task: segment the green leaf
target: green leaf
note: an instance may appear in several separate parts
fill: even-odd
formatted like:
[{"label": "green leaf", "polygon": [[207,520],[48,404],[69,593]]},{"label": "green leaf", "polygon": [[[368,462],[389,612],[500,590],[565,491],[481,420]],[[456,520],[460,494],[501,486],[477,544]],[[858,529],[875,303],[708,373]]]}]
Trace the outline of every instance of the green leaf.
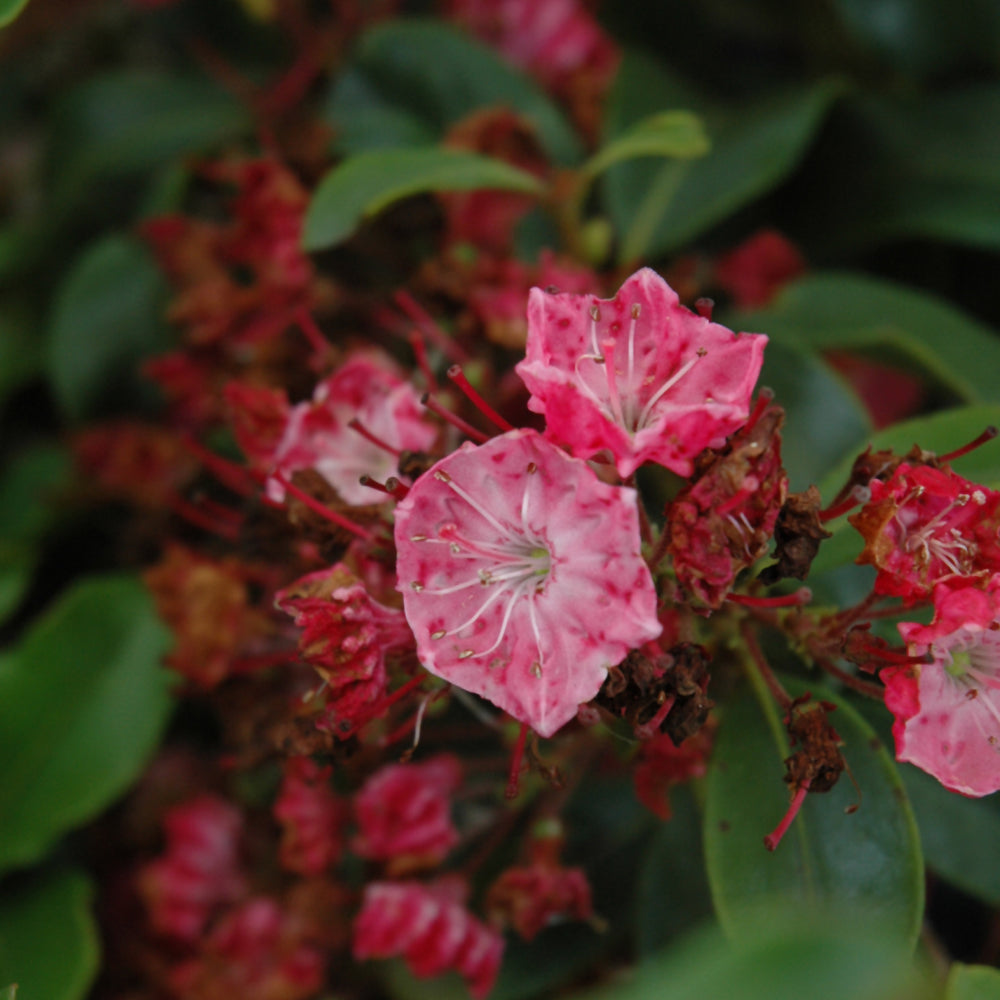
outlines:
[{"label": "green leaf", "polygon": [[531,124],[542,146],[558,164],[578,163],[582,153],[580,141],[559,110],[535,83],[504,61],[490,48],[451,26],[429,20],[412,19],[389,22],[372,28],[362,36],[352,67],[335,87],[325,108],[325,117],[338,132],[340,150],[349,154],[387,145],[409,135],[414,141],[425,131],[440,139],[451,125],[470,114],[489,107],[508,107]]},{"label": "green leaf", "polygon": [[22,641],[0,661],[0,769],[5,777],[0,786],[0,869],[29,864],[39,859],[62,834],[97,814],[128,786],[156,745],[170,710],[169,675],[159,664],[169,644],[169,634],[157,618],[145,588],[131,577],[92,578],[74,586],[34,625]]},{"label": "green leaf", "polygon": [[993,250],[1000,248],[1000,136],[993,126],[1000,114],[1000,84],[992,82],[928,93],[923,90],[905,100],[855,96],[845,104],[845,113],[835,124],[822,151],[823,169],[812,172],[801,189],[803,210],[808,212],[811,229],[822,237],[828,251],[840,255],[889,240],[917,237],[945,240]]},{"label": "green leaf", "polygon": [[[736,940],[748,933],[747,912],[766,902],[781,899],[815,911],[858,911],[886,938],[913,945],[923,916],[923,867],[917,830],[897,769],[870,726],[847,701],[815,685],[789,680],[782,682],[793,697],[809,689],[815,697],[838,705],[831,720],[846,745],[843,750],[853,781],[844,776],[828,793],[809,795],[796,819],[773,855],[766,851],[762,838],[776,826],[790,803],[782,761],[791,753],[779,710],[765,689],[746,690],[725,704],[707,777],[705,816],[705,850],[708,874],[718,918],[726,933]],[[844,810],[859,805],[851,815]]]},{"label": "green leaf", "polygon": [[901,765],[900,770],[915,814],[928,867],[944,880],[993,907],[1000,907],[1000,872],[996,863],[996,846],[1000,841],[1000,816],[992,803],[979,799],[970,799],[950,791],[931,776],[911,765]]},{"label": "green leaf", "polygon": [[0,29],[13,21],[21,12],[29,0],[0,0]]},{"label": "green leaf", "polygon": [[945,1000],[996,1000],[1000,995],[1000,970],[988,966],[954,963],[951,967],[946,986]]},{"label": "green leaf", "polygon": [[99,949],[97,929],[90,912],[92,889],[89,881],[82,873],[71,870],[55,870],[42,873],[35,873],[28,879],[6,885],[0,897],[0,982],[15,983],[23,1000],[83,1000],[97,972]]},{"label": "green leaf", "polygon": [[[607,210],[621,239],[620,261],[625,264],[673,251],[781,182],[797,165],[841,89],[838,83],[828,81],[747,107],[719,107],[667,75],[658,73],[651,82],[666,106],[686,106],[703,119],[712,149],[701,159],[656,165],[641,162],[615,165],[606,175]],[[608,138],[620,136],[649,110],[649,96],[635,102],[629,96],[650,83],[642,80],[645,63],[631,64],[628,55],[609,105]]]},{"label": "green leaf", "polygon": [[[859,440],[870,432],[870,420],[856,396],[827,364],[812,354],[779,341],[772,341],[766,346],[764,364],[758,384],[774,389],[776,402],[786,409],[787,418],[782,433],[782,453],[784,465],[789,472],[791,490],[801,490],[817,480]],[[762,327],[736,327],[753,330]]]},{"label": "green leaf", "polygon": [[49,158],[54,187],[53,198],[62,212],[87,198],[90,187],[99,179],[116,177],[154,169],[178,157],[217,148],[252,131],[252,119],[247,107],[211,81],[175,73],[143,70],[119,70],[73,85],[57,108],[50,125],[51,143]]},{"label": "green leaf", "polygon": [[967,402],[1000,402],[1000,394],[995,373],[1000,370],[1000,334],[934,296],[881,279],[854,274],[833,272],[810,275],[786,287],[768,309],[738,315],[732,319],[740,328],[763,330],[773,337],[818,351],[833,349],[858,351],[921,373],[930,381]]},{"label": "green leaf", "polygon": [[741,939],[729,942],[714,928],[688,937],[681,946],[663,952],[607,986],[583,994],[583,1000],[832,1000],[885,1000],[905,997],[909,1000],[930,1000],[925,985],[931,977],[919,977],[906,951],[888,936],[864,932],[848,910],[801,910],[780,900],[771,900],[769,905],[749,914]]},{"label": "green leaf", "polygon": [[306,214],[303,242],[306,249],[313,251],[334,245],[349,237],[364,221],[400,199],[430,191],[459,191],[481,189],[495,189],[540,194],[543,188],[537,178],[504,162],[469,152],[436,148],[375,150],[353,156],[326,174],[317,188]]},{"label": "green leaf", "polygon": [[0,990],[0,1000],[16,1000],[17,991],[18,987],[17,984],[12,984]]},{"label": "green leaf", "polygon": [[70,462],[65,450],[55,446],[44,445],[28,449],[15,456],[0,480],[0,622],[9,615],[17,606],[31,582],[38,556],[38,542],[55,517],[58,509],[52,503],[59,491],[69,480]]},{"label": "green leaf", "polygon": [[640,956],[648,956],[660,950],[695,924],[705,923],[712,915],[711,896],[706,876],[702,849],[701,820],[691,789],[681,786],[671,793],[672,818],[658,826],[646,849],[638,879],[635,914],[636,928],[636,946]]},{"label": "green leaf", "polygon": [[[37,323],[30,310],[15,301],[2,301],[0,305],[0,407],[4,404],[11,394],[41,372],[43,367],[43,353]],[[0,272],[3,266],[0,261]]]},{"label": "green leaf", "polygon": [[166,348],[168,341],[161,316],[166,295],[165,281],[148,251],[137,239],[112,234],[91,245],[73,264],[57,291],[48,339],[48,370],[57,401],[68,416],[77,419],[94,415],[106,408],[110,397],[117,406],[142,397],[136,369],[141,359]]},{"label": "green leaf", "polygon": [[664,111],[652,115],[637,122],[621,135],[604,146],[582,167],[581,174],[590,179],[597,176],[615,164],[640,157],[663,157],[677,159],[692,159],[704,156],[709,150],[710,144],[700,120],[696,115],[686,111]]}]

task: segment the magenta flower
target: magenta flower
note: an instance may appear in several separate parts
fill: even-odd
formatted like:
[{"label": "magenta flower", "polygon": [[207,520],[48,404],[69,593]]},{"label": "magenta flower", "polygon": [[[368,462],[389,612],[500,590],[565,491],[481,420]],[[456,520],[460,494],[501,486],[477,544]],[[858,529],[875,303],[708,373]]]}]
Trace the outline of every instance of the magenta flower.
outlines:
[{"label": "magenta flower", "polygon": [[334,794],[330,784],[332,766],[321,767],[308,757],[296,756],[285,759],[281,789],[273,807],[273,815],[283,828],[279,859],[286,870],[312,876],[320,875],[339,860],[343,845],[342,828],[347,810]]},{"label": "magenta flower", "polygon": [[968,796],[981,796],[1000,790],[1000,573],[983,589],[964,579],[941,583],[934,591],[935,618],[931,624],[902,623],[898,626],[912,656],[931,655],[933,661],[922,665],[888,667],[880,673],[886,685],[886,704],[895,716],[893,731],[899,760],[910,762],[936,777],[944,786]]},{"label": "magenta flower", "polygon": [[451,820],[451,797],[461,783],[461,767],[457,758],[445,753],[420,764],[392,764],[382,767],[367,780],[355,799],[355,812],[360,832],[352,847],[362,857],[390,862],[393,874],[440,863],[458,842],[458,834]]},{"label": "magenta flower", "polygon": [[366,886],[361,911],[354,926],[353,953],[357,960],[403,956],[413,974],[421,978],[437,975],[454,968],[466,979],[471,995],[480,1000],[490,992],[498,974],[505,941],[499,933],[474,918],[461,903],[461,887],[453,882],[443,882],[429,886],[414,882],[373,882]]},{"label": "magenta flower", "polygon": [[1000,494],[944,469],[901,463],[885,483],[875,478],[870,482],[871,500],[848,520],[863,535],[866,545],[857,562],[875,566],[878,571],[874,587],[877,594],[900,596],[909,603],[929,597],[936,584],[955,577],[979,575],[984,579],[1000,570]]},{"label": "magenta flower", "polygon": [[643,268],[627,280],[612,300],[601,300],[592,295],[551,294],[536,288],[529,295],[526,358],[515,367],[531,393],[529,408],[546,416],[546,435],[569,448],[575,456],[586,459],[606,449],[612,453],[620,476],[630,476],[643,462],[654,461],[685,477],[692,475],[692,459],[706,447],[718,447],[747,419],[751,395],[761,368],[766,336],[755,334],[737,334],[682,307],[675,292],[655,272]]},{"label": "magenta flower", "polygon": [[[415,388],[403,379],[394,362],[381,352],[371,351],[358,353],[317,386],[312,401],[301,403],[291,409],[283,434],[271,461],[277,471],[287,476],[300,469],[313,468],[334,488],[348,505],[363,505],[378,502],[381,494],[358,482],[363,474],[382,481],[391,476],[401,478],[397,468],[399,450],[421,451],[431,445],[438,432],[428,421]],[[266,484],[269,498],[281,503],[285,489],[275,477]],[[350,424],[355,421],[395,452],[373,442]]]},{"label": "magenta flower", "polygon": [[659,635],[655,592],[648,568],[641,558],[635,491],[602,483],[585,463],[573,459],[530,429],[503,434],[478,447],[467,443],[422,475],[396,510],[397,567],[406,616],[414,632],[423,666],[462,689],[481,695],[546,737],[575,716],[578,705],[595,697],[610,667],[621,661],[630,650]]}]

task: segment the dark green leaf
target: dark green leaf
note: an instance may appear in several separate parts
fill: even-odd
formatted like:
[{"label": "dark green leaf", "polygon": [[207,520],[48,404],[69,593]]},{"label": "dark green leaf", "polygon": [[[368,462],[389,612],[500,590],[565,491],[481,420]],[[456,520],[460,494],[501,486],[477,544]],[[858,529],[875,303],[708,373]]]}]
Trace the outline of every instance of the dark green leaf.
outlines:
[{"label": "dark green leaf", "polygon": [[921,372],[931,383],[936,383],[967,402],[1000,402],[996,372],[1000,370],[1000,334],[936,297],[882,279],[837,272],[812,274],[785,288],[770,308],[732,318],[740,328],[761,330],[780,340],[818,350],[838,349],[862,352]]},{"label": "dark green leaf", "polygon": [[532,124],[540,143],[557,163],[570,164],[578,161],[582,152],[579,140],[557,108],[534,82],[510,66],[486,46],[451,26],[428,20],[411,19],[379,25],[362,37],[351,72],[334,89],[325,111],[327,119],[339,133],[340,150],[350,153],[384,146],[391,142],[415,140],[426,128],[435,139],[442,137],[450,125],[470,114],[489,107],[508,107]]},{"label": "dark green leaf", "polygon": [[156,617],[147,591],[135,580],[122,577],[94,578],[74,586],[0,662],[0,769],[5,777],[0,786],[0,869],[29,864],[41,857],[58,837],[106,807],[138,773],[161,734],[170,706],[168,673],[159,666],[169,642],[168,633]]},{"label": "dark green leaf", "polygon": [[704,156],[709,150],[709,142],[699,117],[685,111],[662,111],[654,114],[637,122],[623,133],[602,147],[580,170],[586,178],[594,178],[617,163],[643,157],[656,157],[678,159],[692,159]]},{"label": "dark green leaf", "polygon": [[996,863],[996,851],[1000,838],[1000,813],[987,801],[967,798],[950,791],[928,774],[910,765],[901,765],[900,770],[915,814],[928,867],[947,882],[994,907],[1000,907],[1000,872]]},{"label": "dark green leaf", "polygon": [[63,870],[33,874],[29,879],[5,886],[0,898],[0,982],[17,984],[18,996],[26,1000],[83,1000],[97,972],[99,948],[97,930],[90,912],[91,884],[81,872]]},{"label": "dark green leaf", "polygon": [[37,543],[57,512],[53,502],[59,491],[68,481],[70,465],[68,456],[63,449],[55,446],[39,446],[16,455],[0,480],[0,622],[14,610],[30,584],[37,559]]},{"label": "dark green leaf", "polygon": [[140,395],[136,368],[141,359],[165,348],[168,343],[161,315],[166,295],[165,281],[146,248],[133,238],[113,234],[90,246],[68,271],[58,291],[49,332],[48,369],[57,400],[67,415],[77,419],[93,414],[106,406],[110,395],[117,406]]},{"label": "dark green leaf", "polygon": [[431,191],[459,191],[479,189],[494,189],[539,194],[543,187],[535,177],[504,162],[472,153],[438,148],[375,150],[352,157],[328,173],[319,184],[307,211],[303,241],[306,248],[313,251],[334,245],[349,237],[365,219],[378,213],[396,201],[420,193]]},{"label": "dark green leaf", "polygon": [[945,1000],[996,1000],[1000,995],[1000,970],[986,966],[955,963],[951,967],[946,987]]},{"label": "dark green leaf", "polygon": [[[800,490],[819,480],[847,450],[870,431],[870,422],[858,399],[835,372],[815,355],[778,341],[773,341],[766,346],[764,365],[758,384],[774,389],[776,402],[785,408],[787,417],[782,433],[782,454],[784,464],[789,473],[791,490]],[[738,329],[761,330],[760,326]]]},{"label": "dark green leaf", "polygon": [[[26,307],[15,302],[5,301],[0,304],[0,407],[4,404],[9,396],[30,379],[41,373],[43,365],[42,339],[39,334],[37,321]],[[0,273],[4,266],[0,261]],[[3,252],[0,248],[0,258]]]},{"label": "dark green leaf", "polygon": [[[711,147],[705,158],[657,165],[645,163],[619,164],[606,173],[607,211],[621,237],[620,259],[624,264],[672,251],[778,184],[795,168],[840,90],[839,85],[827,82],[745,108],[720,108],[663,73],[651,81],[667,107],[687,106],[704,120]],[[642,74],[626,65],[619,78],[624,93],[612,96],[611,108],[615,113],[608,124],[608,139],[618,137],[649,111],[649,96],[637,103],[626,96],[642,86]]]},{"label": "dark green leaf", "polygon": [[660,950],[695,924],[702,924],[712,916],[711,898],[705,871],[701,839],[701,820],[690,788],[680,787],[671,793],[672,817],[658,826],[647,847],[637,882],[636,916],[636,946],[640,956],[647,956]]},{"label": "dark green leaf", "polygon": [[[853,781],[844,777],[827,793],[808,796],[797,819],[773,854],[766,852],[762,838],[777,825],[790,803],[782,762],[791,752],[779,710],[765,689],[744,690],[724,706],[707,779],[705,815],[705,855],[717,915],[725,931],[736,940],[748,932],[747,912],[775,898],[798,902],[815,912],[857,910],[887,939],[914,943],[923,915],[923,867],[917,830],[898,772],[873,730],[849,703],[816,685],[808,685],[815,697],[838,705],[831,721],[842,738]],[[806,685],[789,680],[784,685],[793,697],[803,693]],[[844,809],[861,806],[850,815]]]},{"label": "dark green leaf", "polygon": [[248,109],[222,88],[206,80],[165,72],[123,69],[74,85],[57,109],[52,122],[50,160],[54,186],[53,198],[62,210],[86,198],[91,185],[99,178],[115,177],[156,168],[180,156],[215,148],[251,131],[252,122]]},{"label": "dark green leaf", "polygon": [[13,21],[21,12],[29,0],[0,0],[0,27],[3,27]]},{"label": "dark green leaf", "polygon": [[930,94],[923,92],[906,100],[854,96],[822,148],[823,169],[812,172],[801,192],[808,207],[810,226],[834,252],[842,253],[888,240],[918,236],[957,242],[994,250],[1000,247],[1000,136],[994,126],[1000,111],[1000,85],[992,82]]},{"label": "dark green leaf", "polygon": [[748,915],[741,939],[727,942],[717,930],[703,931],[636,968],[632,973],[601,989],[584,993],[584,1000],[834,1000],[885,1000],[905,997],[909,1000],[930,1000],[905,950],[888,935],[865,933],[867,913],[854,914],[862,919],[853,921],[851,911],[824,908],[802,911],[785,900],[775,899]]}]

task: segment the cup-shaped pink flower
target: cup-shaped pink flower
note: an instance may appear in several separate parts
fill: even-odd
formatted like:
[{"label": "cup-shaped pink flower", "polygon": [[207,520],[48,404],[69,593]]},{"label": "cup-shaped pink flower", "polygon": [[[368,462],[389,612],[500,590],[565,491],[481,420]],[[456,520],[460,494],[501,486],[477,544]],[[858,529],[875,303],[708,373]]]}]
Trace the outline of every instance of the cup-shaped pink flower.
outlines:
[{"label": "cup-shaped pink flower", "polygon": [[931,663],[885,668],[880,674],[886,685],[886,704],[895,716],[893,731],[899,760],[913,763],[953,790],[969,796],[981,796],[1000,790],[1000,573],[984,588],[967,579],[941,583],[934,591],[935,616],[932,624],[902,623],[898,626],[912,656],[931,655]]},{"label": "cup-shaped pink flower", "polygon": [[547,436],[567,447],[576,457],[587,458],[609,449],[621,477],[628,476],[647,460],[660,464],[683,476],[692,475],[692,459],[706,447],[717,447],[748,418],[750,399],[761,368],[766,337],[759,334],[737,334],[684,308],[669,285],[652,270],[642,269],[629,278],[610,301],[591,295],[553,294],[534,288],[529,295],[526,358],[515,367],[531,393],[528,408],[545,416]]},{"label": "cup-shaped pink flower", "polygon": [[586,464],[569,456],[530,429],[503,434],[478,447],[468,443],[440,461],[419,479],[396,510],[397,567],[406,616],[416,637],[420,659],[426,669],[458,687],[484,697],[547,738],[574,716],[580,703],[590,701],[600,689],[609,667],[621,661],[630,650],[659,635],[655,592],[648,568],[641,558],[635,491],[602,483]]}]

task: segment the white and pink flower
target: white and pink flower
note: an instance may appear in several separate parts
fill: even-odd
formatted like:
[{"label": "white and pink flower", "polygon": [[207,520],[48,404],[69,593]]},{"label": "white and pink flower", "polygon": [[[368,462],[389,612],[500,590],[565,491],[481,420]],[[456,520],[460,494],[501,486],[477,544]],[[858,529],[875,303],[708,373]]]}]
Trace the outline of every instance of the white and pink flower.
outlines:
[{"label": "white and pink flower", "polygon": [[572,458],[531,430],[514,430],[477,447],[468,443],[442,460],[417,481],[396,510],[397,565],[406,616],[416,637],[420,660],[429,671],[463,689],[481,695],[547,738],[576,715],[578,704],[590,701],[599,691],[609,668],[622,660],[629,650],[660,635],[656,595],[649,571],[641,556],[635,491],[602,483],[586,464]]},{"label": "white and pink flower", "polygon": [[902,623],[898,626],[912,656],[930,655],[930,663],[888,667],[880,673],[886,685],[886,704],[895,716],[893,731],[899,760],[913,763],[953,790],[969,796],[981,796],[1000,790],[1000,573],[983,588],[968,580],[955,580],[939,584],[934,593],[935,618],[931,624]]},{"label": "white and pink flower", "polygon": [[646,461],[658,463],[685,477],[692,475],[694,457],[707,447],[717,447],[748,418],[751,396],[762,365],[766,335],[735,333],[685,309],[670,286],[654,271],[644,268],[628,279],[613,299],[602,300],[593,295],[551,294],[535,287],[529,296],[526,358],[515,367],[531,393],[528,408],[546,416],[546,435],[584,459],[609,450],[621,476],[627,477]]}]

